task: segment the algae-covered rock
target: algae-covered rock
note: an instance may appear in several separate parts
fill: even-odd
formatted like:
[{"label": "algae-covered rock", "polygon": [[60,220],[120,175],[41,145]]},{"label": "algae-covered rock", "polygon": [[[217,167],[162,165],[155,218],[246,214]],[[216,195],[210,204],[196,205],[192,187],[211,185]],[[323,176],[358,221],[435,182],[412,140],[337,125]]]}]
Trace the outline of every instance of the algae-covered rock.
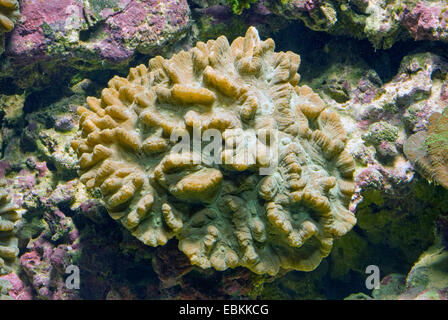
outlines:
[{"label": "algae-covered rock", "polygon": [[399,136],[399,132],[398,128],[384,121],[380,121],[376,122],[370,126],[366,134],[362,137],[364,141],[373,145],[374,145],[379,155],[385,157],[393,157],[399,153],[396,146],[396,141]]},{"label": "algae-covered rock", "polygon": [[303,0],[275,1],[268,1],[268,7],[274,12],[288,19],[300,19],[311,29],[317,31],[325,31],[332,34],[349,35],[358,39],[367,38],[375,48],[390,48],[396,41],[409,39],[422,40],[431,40],[448,41],[448,34],[446,30],[447,20],[447,5],[445,1],[432,1],[396,0],[392,1],[380,0],[357,1],[339,0],[321,1],[317,0],[307,1]]},{"label": "algae-covered rock", "polygon": [[[324,96],[334,100],[342,105],[356,102],[369,103],[383,84],[377,72],[359,55],[358,43],[349,40],[342,42],[338,39],[331,39],[325,44],[323,49],[314,50],[307,53],[307,58],[308,64],[301,67],[302,80]],[[294,39],[291,39],[291,45],[294,45]],[[313,38],[307,41],[313,41]]]},{"label": "algae-covered rock", "polygon": [[[415,178],[410,181],[403,180],[393,181],[397,177],[383,175],[385,172],[378,171],[379,177],[370,177],[371,181],[367,184],[369,178],[358,175],[357,179],[362,179],[363,183],[359,192],[363,199],[357,204],[356,211],[358,223],[356,228],[340,239],[336,240],[330,256],[330,277],[347,284],[356,284],[364,286],[367,266],[372,265],[378,266],[381,276],[394,273],[403,274],[407,272],[422,253],[438,241],[438,234],[443,234],[442,228],[436,228],[439,223],[443,224],[443,219],[446,215],[444,209],[447,205],[447,191],[440,186],[428,185],[424,180]],[[436,230],[440,230],[437,234]]]},{"label": "algae-covered rock", "polygon": [[[172,40],[176,37],[180,37],[188,25],[189,9],[185,1],[176,0],[164,2],[138,1],[129,0],[125,1],[102,1],[92,0],[86,1],[72,0],[43,2],[30,0],[22,3],[22,15],[16,29],[12,34],[7,56],[12,57],[18,63],[34,62],[44,59],[78,58],[81,64],[98,64],[102,62],[122,62],[128,60],[136,51],[144,53],[153,53],[156,48]],[[164,12],[163,17],[156,12]]]},{"label": "algae-covered rock", "polygon": [[435,245],[422,254],[407,276],[406,281],[407,286],[405,291],[400,295],[399,299],[437,300],[448,300],[448,279],[447,275],[448,265],[448,252],[439,245]]},{"label": "algae-covered rock", "polygon": [[[445,197],[447,192],[440,193],[440,187],[438,191],[432,186],[426,185],[424,181],[418,181],[411,184],[410,190],[402,189],[403,197],[406,197],[406,201],[401,201],[397,203],[397,199],[392,196],[383,196],[380,192],[373,189],[364,191],[364,200],[358,206],[358,225],[365,233],[370,242],[384,245],[401,252],[402,257],[409,263],[415,260],[417,256],[432,244],[435,239],[434,236],[435,220],[437,216],[443,213],[443,208],[446,203]],[[439,194],[434,194],[434,192],[439,192]],[[398,254],[395,259],[399,259]]]},{"label": "algae-covered rock", "polygon": [[372,298],[366,295],[354,294],[347,298],[353,300],[366,299],[387,300],[448,300],[448,279],[447,275],[448,265],[448,252],[441,247],[440,244],[435,244],[423,253],[407,275],[395,274],[388,275],[382,279],[378,287],[372,291]]},{"label": "algae-covered rock", "polygon": [[245,9],[251,8],[251,6],[255,6],[263,3],[263,1],[255,0],[192,0],[192,4],[193,3],[201,8],[226,7],[231,12],[235,15],[241,15]]},{"label": "algae-covered rock", "polygon": [[369,241],[354,231],[351,231],[345,236],[335,241],[334,247],[330,257],[330,276],[335,279],[350,281],[350,272],[353,271],[363,275],[364,271],[369,262]]},{"label": "algae-covered rock", "polygon": [[186,38],[191,25],[189,8],[186,0],[148,1],[126,0],[122,1],[74,0],[52,0],[46,1],[28,0],[21,3],[21,15],[16,27],[10,35],[7,47],[0,70],[0,76],[14,79],[16,84],[22,87],[30,87],[45,80],[40,78],[50,77],[56,73],[61,73],[61,67],[82,70],[96,70],[104,68],[118,68],[130,62],[137,53],[144,54],[168,53],[172,48],[182,44],[181,40]]},{"label": "algae-covered rock", "polygon": [[262,36],[270,36],[287,26],[289,22],[268,10],[264,4],[260,1],[252,5],[249,10],[244,10],[242,14],[234,14],[230,6],[224,5],[214,5],[197,8],[192,9],[192,17],[195,21],[194,30],[197,30],[197,36],[198,40],[205,41],[219,37],[220,35],[224,35],[229,39],[233,39],[244,33],[249,26],[255,26]]},{"label": "algae-covered rock", "polygon": [[18,125],[21,120],[23,116],[23,109],[25,98],[24,94],[20,95],[19,94],[11,95],[6,95],[0,94],[0,116],[5,123],[10,126],[14,126]]},{"label": "algae-covered rock", "polygon": [[8,281],[4,279],[0,279],[0,300],[12,300],[12,299],[9,295],[9,291],[12,287],[11,283]]}]

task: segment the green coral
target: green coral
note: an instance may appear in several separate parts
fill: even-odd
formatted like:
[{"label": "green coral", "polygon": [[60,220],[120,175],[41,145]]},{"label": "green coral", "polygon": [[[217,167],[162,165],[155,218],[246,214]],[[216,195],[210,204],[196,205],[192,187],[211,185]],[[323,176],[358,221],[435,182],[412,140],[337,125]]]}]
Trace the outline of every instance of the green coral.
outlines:
[{"label": "green coral", "polygon": [[380,143],[385,141],[390,142],[395,142],[398,137],[398,128],[392,125],[385,121],[380,121],[375,123],[370,126],[368,132],[363,137],[364,140],[374,145],[379,145]]},{"label": "green coral", "polygon": [[334,39],[326,43],[323,50],[319,48],[308,53],[306,57],[308,63],[301,66],[301,82],[308,85],[322,94],[331,98],[340,103],[346,102],[351,98],[351,94],[359,85],[361,80],[376,85],[381,85],[381,80],[378,74],[368,65],[364,59],[359,56],[359,44],[351,40],[345,41],[342,46],[340,40]]},{"label": "green coral", "polygon": [[48,226],[46,222],[43,218],[39,216],[37,217],[26,214],[23,218],[24,220],[23,226],[18,232],[18,237],[21,239],[31,239],[36,237]]},{"label": "green coral", "polygon": [[23,118],[23,108],[25,100],[25,94],[6,95],[0,94],[0,116],[4,122],[7,126],[12,127],[19,126]]},{"label": "green coral", "polygon": [[232,9],[233,13],[238,15],[241,14],[244,9],[249,9],[251,4],[257,3],[259,1],[257,0],[229,0],[229,3]]},{"label": "green coral", "polygon": [[436,112],[432,114],[427,132],[420,131],[410,136],[407,140],[404,146],[404,152],[407,158],[413,163],[420,174],[430,181],[433,181],[448,189],[448,159],[447,155],[448,149],[448,108],[445,108],[442,114]]},{"label": "green coral", "polygon": [[[371,42],[375,49],[388,49],[398,40],[403,38],[407,39],[411,37],[403,26],[401,17],[405,8],[412,12],[418,2],[409,0],[397,1],[385,1],[339,0],[318,1],[312,10],[297,10],[295,6],[289,5],[289,1],[282,1],[270,0],[270,7],[275,11],[289,19],[299,19],[303,21],[308,28],[317,31],[324,31],[336,35],[349,35],[357,39],[367,39]],[[302,6],[306,1],[297,1]]]},{"label": "green coral", "polygon": [[445,133],[447,132],[443,132],[438,134],[435,133],[428,136],[425,140],[425,144],[428,149],[429,149],[432,147],[442,145],[448,145],[448,135]]},{"label": "green coral", "polygon": [[[221,19],[217,18],[212,15],[204,14],[200,11],[192,10],[192,17],[197,27],[198,33],[197,39],[200,41],[206,42],[211,39],[217,38],[222,35],[224,35],[229,39],[234,39],[245,33],[248,27],[251,25],[246,16],[246,15],[234,13],[225,19]],[[263,23],[258,25],[257,27],[260,33],[268,35],[285,28],[291,23],[286,20],[275,15],[268,15],[263,17]],[[248,4],[257,2],[257,0],[249,0]],[[232,5],[228,2],[227,2],[228,6]]]},{"label": "green coral", "polygon": [[367,300],[371,299],[380,300],[446,300],[446,294],[448,287],[447,275],[448,265],[448,252],[443,248],[439,242],[437,242],[428,249],[419,257],[417,262],[411,268],[407,276],[395,273],[388,275],[382,279],[380,286],[372,291],[372,297],[361,293],[353,294],[346,298],[348,300]]}]

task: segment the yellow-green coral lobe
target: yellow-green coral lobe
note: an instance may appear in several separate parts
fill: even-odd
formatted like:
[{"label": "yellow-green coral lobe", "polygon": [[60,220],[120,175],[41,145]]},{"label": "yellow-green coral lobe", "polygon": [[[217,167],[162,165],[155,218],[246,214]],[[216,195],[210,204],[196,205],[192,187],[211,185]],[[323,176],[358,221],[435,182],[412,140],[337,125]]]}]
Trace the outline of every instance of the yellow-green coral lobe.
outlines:
[{"label": "yellow-green coral lobe", "polygon": [[[89,109],[80,108],[79,136],[72,144],[80,159],[81,179],[89,189],[99,188],[111,216],[118,220],[145,244],[153,246],[162,245],[175,236],[179,241],[179,247],[195,266],[220,270],[242,266],[260,274],[277,274],[281,269],[309,271],[315,269],[330,252],[334,238],[344,235],[356,222],[354,215],[347,207],[354,190],[354,161],[345,148],[346,135],[337,115],[326,109],[325,103],[307,86],[297,86],[300,57],[292,52],[274,52],[273,40],[260,40],[257,29],[250,27],[244,37],[237,38],[230,45],[225,37],[198,44],[195,48],[175,54],[170,60],[157,57],[150,60],[149,67],[141,66],[131,70],[127,79],[115,77],[103,91],[101,99],[88,98]],[[188,149],[180,153],[170,138],[173,134],[178,138],[192,134],[205,134],[213,129],[223,138],[222,149],[213,163],[203,154],[208,141],[188,141]],[[279,144],[263,139],[266,128],[270,139],[278,135]]]}]

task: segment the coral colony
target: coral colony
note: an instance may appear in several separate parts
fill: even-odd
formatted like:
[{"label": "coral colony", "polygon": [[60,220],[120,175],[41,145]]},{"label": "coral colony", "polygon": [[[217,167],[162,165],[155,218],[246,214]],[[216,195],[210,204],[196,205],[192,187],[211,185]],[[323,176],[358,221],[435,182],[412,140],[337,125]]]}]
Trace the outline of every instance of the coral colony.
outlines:
[{"label": "coral colony", "polygon": [[[218,270],[244,266],[257,273],[277,274],[280,268],[311,271],[330,253],[334,237],[343,236],[357,221],[347,207],[354,190],[354,160],[344,149],[346,136],[337,114],[326,110],[324,102],[307,86],[297,87],[300,57],[292,52],[275,53],[272,39],[261,41],[255,28],[249,28],[245,37],[237,38],[231,45],[224,36],[206,43],[199,42],[192,50],[179,52],[167,61],[159,56],[150,60],[147,68],[141,65],[131,70],[128,78],[114,77],[99,98],[88,97],[88,108],[79,107],[81,138],[71,143],[78,155],[81,172],[80,180],[90,189],[99,187],[110,215],[120,222],[145,244],[153,246],[163,245],[174,236],[179,240],[179,247],[189,258],[192,264],[205,268],[213,267]],[[242,159],[241,143],[227,143],[221,154],[224,159],[222,165],[210,166],[193,162],[195,150],[177,153],[171,151],[171,133],[192,130],[196,123],[197,130],[216,129],[227,142],[235,138],[235,129],[253,136],[254,160]],[[271,160],[263,149],[264,144],[256,143],[258,128],[278,131],[278,165],[269,176],[260,176],[255,169],[268,165]]]},{"label": "coral colony", "polygon": [[[109,0],[0,0],[0,300],[145,299],[193,300],[212,299],[355,299],[448,299],[448,4],[444,1],[327,0]],[[269,305],[223,305],[224,314],[264,314],[270,312]],[[214,316],[219,308],[198,306],[192,302],[179,309],[179,314]]]}]

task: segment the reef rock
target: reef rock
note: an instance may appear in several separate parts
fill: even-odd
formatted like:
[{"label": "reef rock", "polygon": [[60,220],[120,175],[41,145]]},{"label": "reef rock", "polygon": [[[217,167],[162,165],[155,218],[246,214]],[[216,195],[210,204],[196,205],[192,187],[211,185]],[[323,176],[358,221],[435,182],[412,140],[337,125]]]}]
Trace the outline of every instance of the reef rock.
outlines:
[{"label": "reef rock", "polygon": [[[292,52],[274,52],[274,40],[261,41],[255,28],[249,28],[245,37],[236,38],[231,45],[224,36],[206,43],[199,42],[192,50],[179,52],[168,60],[158,56],[149,61],[148,68],[143,65],[131,69],[128,78],[115,77],[109,81],[109,87],[102,91],[101,99],[87,98],[88,108],[80,107],[80,137],[71,143],[79,158],[81,181],[91,190],[99,189],[111,217],[119,221],[144,243],[151,246],[163,245],[172,237],[179,239],[179,249],[188,256],[192,264],[205,268],[213,267],[218,270],[243,266],[257,273],[277,274],[280,269],[313,270],[330,252],[334,238],[344,235],[357,221],[347,208],[354,191],[354,160],[345,150],[346,135],[336,113],[326,110],[324,102],[308,86],[298,86],[300,57]],[[206,151],[210,137],[197,141],[196,134],[224,138],[213,157]],[[191,136],[183,150],[179,152],[177,141]]]},{"label": "reef rock", "polygon": [[[225,0],[223,4],[212,5],[205,3],[208,1],[199,1],[200,8],[196,8],[192,9],[192,17],[198,30],[197,39],[206,41],[223,35],[229,38],[233,39],[244,33],[248,27],[252,26],[256,27],[260,34],[267,36],[275,33],[287,26],[290,22],[279,16],[274,14],[266,8],[263,1],[259,1],[250,5],[250,8],[239,14],[233,13],[243,8],[238,6],[232,11],[232,4]],[[248,5],[251,0],[243,3]]]},{"label": "reef rock", "polygon": [[448,20],[447,3],[442,1],[418,1],[414,7],[406,8],[403,15],[402,24],[407,30],[412,37],[416,40],[435,40],[448,41]]},{"label": "reef rock", "polygon": [[307,27],[317,31],[325,31],[332,34],[349,35],[359,39],[368,38],[375,48],[389,48],[398,40],[408,39],[423,40],[436,40],[447,41],[448,39],[446,1],[416,1],[412,0],[402,1],[370,0],[332,0],[328,1],[316,0],[293,0],[289,1],[268,1],[268,8],[275,13],[289,19],[295,20],[299,19],[303,21]]},{"label": "reef rock", "polygon": [[187,2],[183,0],[154,1],[150,0],[139,1],[133,0],[115,0],[106,2],[94,0],[83,1],[79,0],[53,0],[47,1],[25,0],[20,3],[22,13],[16,27],[9,37],[5,54],[7,60],[2,73],[11,77],[19,66],[28,70],[38,63],[46,63],[45,70],[51,70],[51,63],[58,63],[59,67],[64,65],[83,70],[89,70],[107,67],[115,67],[129,62],[137,52],[152,55],[170,50],[172,43],[177,43],[184,38],[190,26],[190,12]]},{"label": "reef rock", "polygon": [[448,252],[438,245],[434,245],[422,254],[410,271],[407,276],[399,274],[392,274],[388,275],[382,279],[378,287],[372,291],[372,297],[361,293],[350,295],[347,300],[368,300],[372,299],[381,300],[448,300],[448,284],[446,271],[448,266]]},{"label": "reef rock", "polygon": [[47,56],[64,57],[75,57],[87,62],[89,58],[98,61],[121,62],[129,59],[136,51],[146,53],[154,53],[156,48],[175,38],[177,33],[182,33],[188,24],[189,12],[188,6],[185,1],[180,0],[158,1],[110,1],[106,3],[94,0],[86,1],[70,0],[45,2],[30,0],[22,1],[22,14],[17,26],[11,36],[7,55],[18,61],[25,63],[29,59],[37,60]]}]

